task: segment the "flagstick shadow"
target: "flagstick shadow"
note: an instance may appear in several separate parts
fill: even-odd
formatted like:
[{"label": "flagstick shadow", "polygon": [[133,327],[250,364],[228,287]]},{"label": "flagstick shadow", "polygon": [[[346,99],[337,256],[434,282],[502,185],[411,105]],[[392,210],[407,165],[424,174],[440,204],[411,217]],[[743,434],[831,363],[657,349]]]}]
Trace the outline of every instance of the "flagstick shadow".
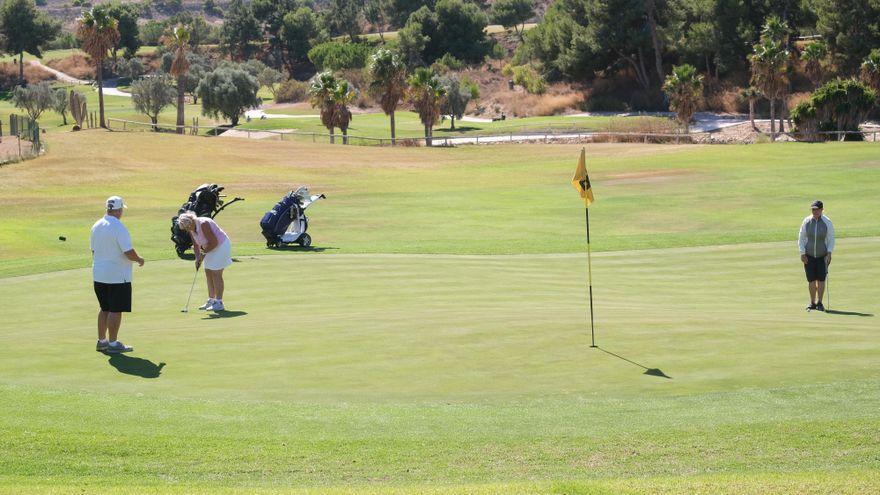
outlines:
[{"label": "flagstick shadow", "polygon": [[662,371],[658,368],[649,368],[643,365],[619,355],[597,346],[596,348],[605,353],[622,360],[639,367],[645,370],[643,374],[651,376],[662,377],[662,378],[673,379]]}]

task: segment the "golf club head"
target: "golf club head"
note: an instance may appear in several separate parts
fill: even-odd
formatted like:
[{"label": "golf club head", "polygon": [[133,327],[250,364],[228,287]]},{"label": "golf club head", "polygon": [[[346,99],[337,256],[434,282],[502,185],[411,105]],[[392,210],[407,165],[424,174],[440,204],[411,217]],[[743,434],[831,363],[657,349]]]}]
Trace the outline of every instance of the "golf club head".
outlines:
[{"label": "golf club head", "polygon": [[188,313],[188,309],[186,308],[185,308],[180,311],[183,313]]}]

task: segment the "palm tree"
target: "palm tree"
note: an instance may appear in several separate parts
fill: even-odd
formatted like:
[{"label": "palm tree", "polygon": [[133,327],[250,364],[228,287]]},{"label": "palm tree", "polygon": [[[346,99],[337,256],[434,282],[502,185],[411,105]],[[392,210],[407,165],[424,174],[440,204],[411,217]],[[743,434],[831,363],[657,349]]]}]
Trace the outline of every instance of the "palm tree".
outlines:
[{"label": "palm tree", "polygon": [[865,59],[861,65],[861,77],[864,82],[878,93],[880,97],[880,49],[873,49]]},{"label": "palm tree", "polygon": [[761,93],[754,87],[750,86],[740,92],[740,96],[748,101],[749,105],[749,117],[753,130],[757,130],[754,119],[755,113],[755,103],[757,99],[761,97]]},{"label": "palm tree", "polygon": [[822,64],[828,53],[828,47],[823,41],[815,41],[806,45],[799,58],[805,62],[805,73],[816,88],[820,85],[822,78]]},{"label": "palm tree", "polygon": [[431,147],[432,127],[437,124],[441,115],[441,106],[446,95],[446,91],[433,69],[420,67],[407,79],[408,87],[406,91],[406,97],[416,110],[425,129],[426,145]]},{"label": "palm tree", "polygon": [[680,66],[674,66],[671,73],[666,77],[663,89],[670,99],[670,106],[676,113],[677,120],[682,124],[687,134],[689,130],[688,125],[697,108],[703,90],[703,77],[697,74],[697,69],[688,63]]},{"label": "palm tree", "polygon": [[319,109],[322,123],[328,130],[330,135],[330,142],[334,144],[334,129],[337,123],[335,114],[337,110],[337,106],[333,98],[334,91],[336,91],[338,84],[337,78],[329,71],[324,71],[314,76],[311,81],[308,91],[310,98],[310,102],[313,108]]},{"label": "palm tree", "polygon": [[788,23],[776,15],[772,15],[767,18],[761,32],[761,41],[774,41],[787,46],[787,41],[790,31]]},{"label": "palm tree", "polygon": [[81,17],[77,21],[77,37],[82,43],[82,48],[92,59],[96,67],[96,80],[98,87],[100,115],[100,126],[105,128],[104,105],[102,82],[103,61],[107,56],[109,51],[119,39],[118,22],[115,18],[111,17],[106,9],[99,6],[87,11],[83,11]]},{"label": "palm tree", "polygon": [[189,67],[189,63],[187,59],[187,50],[191,35],[190,30],[181,23],[168,32],[162,39],[165,46],[175,54],[170,69],[170,74],[176,79],[177,93],[177,109],[176,132],[183,135],[185,124],[185,97],[186,83]]},{"label": "palm tree", "polygon": [[339,79],[336,86],[331,94],[331,99],[335,107],[334,114],[334,122],[336,127],[339,127],[343,135],[343,144],[348,144],[347,130],[352,119],[352,114],[348,106],[358,94],[348,81],[344,79]]},{"label": "palm tree", "polygon": [[775,102],[782,97],[788,82],[785,70],[789,55],[789,51],[783,48],[781,42],[766,40],[755,45],[749,57],[752,67],[751,84],[757,89],[769,100],[770,106],[771,130],[771,137],[775,139]]},{"label": "palm tree", "polygon": [[384,113],[390,117],[391,140],[392,146],[395,145],[395,111],[406,90],[406,67],[399,55],[395,52],[385,49],[379,49],[372,55],[368,70],[370,79],[369,91],[380,100],[380,104]]}]

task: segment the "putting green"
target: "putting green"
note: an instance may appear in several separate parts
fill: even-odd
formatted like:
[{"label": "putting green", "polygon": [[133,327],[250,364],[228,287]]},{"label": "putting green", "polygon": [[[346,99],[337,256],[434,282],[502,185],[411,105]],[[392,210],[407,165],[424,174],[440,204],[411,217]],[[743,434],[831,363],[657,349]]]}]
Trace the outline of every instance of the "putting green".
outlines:
[{"label": "putting green", "polygon": [[783,243],[599,253],[594,260],[599,349],[590,349],[585,317],[585,261],[582,255],[461,256],[421,255],[244,256],[228,271],[228,314],[216,318],[201,312],[180,313],[191,278],[191,265],[181,261],[152,262],[136,274],[136,311],[125,320],[122,336],[137,352],[113,359],[92,351],[94,308],[87,269],[4,279],[0,285],[6,331],[0,336],[0,450],[16,454],[0,458],[0,485],[34,490],[85,485],[96,491],[171,484],[171,492],[221,486],[260,487],[271,493],[286,486],[383,486],[392,491],[420,493],[433,484],[449,485],[438,492],[520,492],[610,493],[629,485],[636,492],[731,488],[790,490],[811,480],[828,489],[838,486],[837,473],[845,470],[854,487],[878,488],[878,344],[875,317],[880,308],[872,292],[880,265],[874,260],[878,238],[841,239],[832,272],[832,314],[804,312],[804,281],[792,243]]}]

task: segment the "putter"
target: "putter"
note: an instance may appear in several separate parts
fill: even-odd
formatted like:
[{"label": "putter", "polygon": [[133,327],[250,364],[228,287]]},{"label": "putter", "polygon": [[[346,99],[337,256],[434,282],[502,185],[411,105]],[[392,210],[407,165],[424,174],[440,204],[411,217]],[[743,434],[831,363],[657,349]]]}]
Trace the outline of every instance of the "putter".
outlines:
[{"label": "putter", "polygon": [[195,271],[194,276],[188,298],[187,299],[185,307],[181,310],[181,312],[186,313],[188,313],[188,306],[190,302],[194,287],[198,273],[199,269],[199,266],[197,266]]},{"label": "putter", "polygon": [[825,288],[827,296],[828,304],[826,311],[831,309],[831,305],[830,282],[830,264],[826,264],[826,284]]}]

